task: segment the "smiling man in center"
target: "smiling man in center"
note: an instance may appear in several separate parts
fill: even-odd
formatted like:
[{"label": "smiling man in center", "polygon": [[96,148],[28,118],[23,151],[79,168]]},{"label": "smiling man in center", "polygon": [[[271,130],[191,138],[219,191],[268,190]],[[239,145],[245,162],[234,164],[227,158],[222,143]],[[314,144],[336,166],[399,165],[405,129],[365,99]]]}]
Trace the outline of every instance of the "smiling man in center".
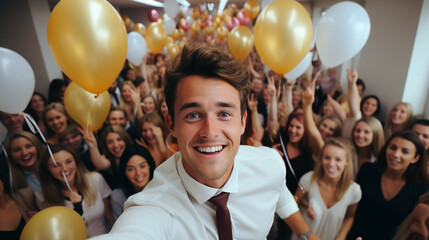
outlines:
[{"label": "smiling man in center", "polygon": [[[266,239],[272,225],[275,213],[282,217],[300,239],[319,239],[309,228],[302,217],[292,195],[286,187],[285,180],[286,171],[282,158],[275,150],[264,147],[257,148],[248,146],[240,146],[240,138],[244,131],[247,116],[246,101],[249,89],[249,81],[250,75],[245,65],[223,52],[206,45],[198,45],[194,47],[185,46],[181,54],[173,62],[166,72],[165,94],[169,112],[166,117],[166,122],[172,135],[177,138],[179,151],[156,169],[153,179],[143,191],[129,198],[125,204],[125,210],[112,229],[109,235],[101,236],[100,239],[222,239]],[[226,206],[221,207],[217,201],[222,197]]]}]

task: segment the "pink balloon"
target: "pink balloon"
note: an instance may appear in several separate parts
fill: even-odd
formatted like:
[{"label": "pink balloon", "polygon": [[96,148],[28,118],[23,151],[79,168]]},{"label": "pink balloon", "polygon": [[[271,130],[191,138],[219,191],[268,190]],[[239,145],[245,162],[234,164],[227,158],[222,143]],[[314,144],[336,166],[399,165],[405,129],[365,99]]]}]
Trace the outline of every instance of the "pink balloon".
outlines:
[{"label": "pink balloon", "polygon": [[156,22],[159,18],[159,14],[157,10],[153,9],[151,9],[148,13],[148,17],[151,22]]},{"label": "pink balloon", "polygon": [[228,20],[227,24],[227,28],[229,32],[230,31],[236,27],[240,25],[240,24],[239,20],[235,17],[232,17],[232,18]]},{"label": "pink balloon", "polygon": [[251,23],[251,19],[246,16],[244,12],[244,10],[242,10],[237,13],[237,18],[239,21],[240,25],[245,26],[247,26]]},{"label": "pink balloon", "polygon": [[188,31],[190,27],[188,22],[186,20],[182,20],[180,23],[180,27],[186,32]]}]

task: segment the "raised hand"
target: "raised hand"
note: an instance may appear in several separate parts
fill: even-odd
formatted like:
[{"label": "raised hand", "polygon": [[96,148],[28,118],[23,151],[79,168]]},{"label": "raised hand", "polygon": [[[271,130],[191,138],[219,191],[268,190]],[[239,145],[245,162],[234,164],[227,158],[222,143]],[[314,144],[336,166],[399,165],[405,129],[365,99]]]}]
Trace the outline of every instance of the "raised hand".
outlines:
[{"label": "raised hand", "polygon": [[350,68],[348,69],[347,70],[347,78],[349,86],[351,84],[356,84],[356,82],[358,78],[358,71],[355,69]]},{"label": "raised hand", "polygon": [[257,110],[257,108],[258,102],[253,93],[252,93],[248,96],[247,101],[248,99],[248,106],[251,111],[253,111]]},{"label": "raised hand", "polygon": [[275,79],[272,75],[268,80],[268,83],[267,88],[270,95],[270,96],[274,97],[276,94],[277,90],[275,86]]},{"label": "raised hand", "polygon": [[302,102],[303,106],[305,106],[312,105],[315,99],[314,93],[315,91],[315,84],[312,85],[312,86],[305,89],[302,94]]},{"label": "raised hand", "polygon": [[78,127],[79,132],[82,134],[85,141],[89,147],[92,147],[97,146],[97,141],[93,133],[90,125],[89,124],[88,128],[80,127]]}]

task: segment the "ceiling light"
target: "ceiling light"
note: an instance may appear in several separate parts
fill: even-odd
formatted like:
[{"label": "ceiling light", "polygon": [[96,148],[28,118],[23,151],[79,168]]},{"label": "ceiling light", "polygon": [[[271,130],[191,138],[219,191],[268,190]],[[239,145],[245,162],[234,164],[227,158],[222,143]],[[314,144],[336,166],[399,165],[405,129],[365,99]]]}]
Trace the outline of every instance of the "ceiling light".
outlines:
[{"label": "ceiling light", "polygon": [[151,0],[131,0],[133,1],[148,5],[156,7],[162,7],[165,5],[162,3],[157,1]]}]

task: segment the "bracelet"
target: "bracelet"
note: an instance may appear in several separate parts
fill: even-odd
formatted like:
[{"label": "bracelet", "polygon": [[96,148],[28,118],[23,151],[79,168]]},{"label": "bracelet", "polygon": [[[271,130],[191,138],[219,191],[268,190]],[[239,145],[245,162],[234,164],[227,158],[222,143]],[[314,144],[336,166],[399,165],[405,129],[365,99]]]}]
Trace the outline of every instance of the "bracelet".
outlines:
[{"label": "bracelet", "polygon": [[311,234],[313,233],[311,229],[308,230],[304,233],[299,236],[298,237],[299,240],[308,240]]}]

